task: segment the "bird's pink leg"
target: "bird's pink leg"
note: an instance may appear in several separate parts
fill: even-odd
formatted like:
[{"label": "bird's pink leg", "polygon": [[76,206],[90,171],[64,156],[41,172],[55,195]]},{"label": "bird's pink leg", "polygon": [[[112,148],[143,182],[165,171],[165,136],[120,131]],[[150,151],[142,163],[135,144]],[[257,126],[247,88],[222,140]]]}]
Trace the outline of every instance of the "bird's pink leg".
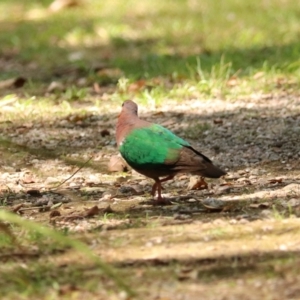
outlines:
[{"label": "bird's pink leg", "polygon": [[162,187],[161,183],[172,179],[174,178],[174,175],[170,175],[160,180],[161,179],[155,179],[155,182],[152,187],[152,191],[151,193],[154,197],[157,189],[158,196],[156,201],[155,202],[156,205],[163,205],[170,204],[170,201],[164,199],[161,194]]},{"label": "bird's pink leg", "polygon": [[155,180],[155,182],[152,187],[151,195],[154,196],[155,196],[156,190],[157,190],[157,186],[159,181]]}]

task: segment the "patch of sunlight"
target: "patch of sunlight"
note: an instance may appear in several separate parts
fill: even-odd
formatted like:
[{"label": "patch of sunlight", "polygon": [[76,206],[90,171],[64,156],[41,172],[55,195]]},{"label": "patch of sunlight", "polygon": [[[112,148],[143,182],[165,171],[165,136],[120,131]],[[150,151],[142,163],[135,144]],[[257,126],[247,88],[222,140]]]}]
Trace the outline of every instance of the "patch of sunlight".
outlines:
[{"label": "patch of sunlight", "polygon": [[[22,7],[21,6],[16,4],[14,5],[3,2],[5,3],[1,3],[0,1],[0,21],[2,22],[7,20],[18,19],[22,17],[23,15]],[[14,11],[13,12],[13,13],[10,12]]]},{"label": "patch of sunlight", "polygon": [[60,46],[83,46],[81,45],[88,46],[94,46],[98,44],[101,44],[101,42],[95,35],[88,33],[83,29],[79,27],[75,27],[74,29],[66,33],[66,34],[63,39],[64,40],[60,42]]},{"label": "patch of sunlight", "polygon": [[14,94],[9,94],[2,98],[0,98],[0,106],[2,109],[3,110],[9,110],[12,104],[18,100],[18,97]]},{"label": "patch of sunlight", "polygon": [[268,32],[264,32],[255,28],[243,28],[236,37],[235,42],[238,45],[247,45],[251,44],[252,47],[255,46],[263,45],[268,38]]},{"label": "patch of sunlight", "polygon": [[255,191],[252,193],[245,193],[238,195],[235,196],[231,195],[225,195],[220,197],[220,199],[225,200],[250,200],[248,199],[257,200],[273,200],[277,198],[284,199],[282,198],[291,197],[299,197],[300,195],[300,184],[292,183],[285,186],[286,187],[279,188],[275,190],[265,190]]},{"label": "patch of sunlight", "polygon": [[38,20],[43,19],[47,17],[51,16],[51,15],[47,9],[41,7],[37,7],[32,9],[31,9],[26,12],[24,18],[24,19],[29,20]]},{"label": "patch of sunlight", "polygon": [[[280,250],[280,245],[284,244],[289,251],[294,251],[299,249],[299,240],[298,235],[299,219],[287,219],[283,220],[260,220],[251,222],[247,226],[243,225],[239,225],[223,224],[222,230],[216,229],[216,225],[212,224],[195,223],[181,226],[181,231],[171,226],[148,228],[146,233],[144,228],[129,229],[126,236],[129,242],[133,240],[138,241],[136,244],[128,243],[127,247],[125,245],[110,247],[103,247],[96,249],[103,259],[110,261],[121,261],[134,258],[136,260],[161,259],[188,259],[192,258],[203,259],[209,257],[223,257],[226,248],[226,256],[232,256],[250,253],[253,251],[259,251],[263,253]],[[158,238],[159,237],[165,242],[161,243],[148,243]],[[123,233],[115,231],[115,239]],[[285,235],[281,234],[285,231]]]},{"label": "patch of sunlight", "polygon": [[42,6],[37,4],[33,4],[29,7],[26,6],[26,4],[20,2],[18,3],[5,2],[5,1],[1,3],[0,4],[0,21],[24,20],[33,20],[42,19],[51,16],[47,8],[43,7]]}]

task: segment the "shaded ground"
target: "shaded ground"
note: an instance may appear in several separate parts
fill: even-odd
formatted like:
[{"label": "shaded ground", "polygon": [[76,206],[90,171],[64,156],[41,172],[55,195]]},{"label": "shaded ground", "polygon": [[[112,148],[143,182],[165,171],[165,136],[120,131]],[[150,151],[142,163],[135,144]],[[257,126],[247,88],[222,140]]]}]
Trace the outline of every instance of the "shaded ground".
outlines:
[{"label": "shaded ground", "polygon": [[[164,184],[166,196],[174,203],[170,206],[154,207],[150,201],[151,181],[135,173],[108,173],[107,166],[110,156],[116,154],[114,138],[114,128],[117,106],[104,114],[96,113],[96,107],[90,106],[91,113],[81,114],[73,113],[66,117],[56,117],[52,119],[34,120],[25,125],[14,120],[8,126],[2,123],[3,137],[11,142],[2,142],[2,194],[1,203],[29,218],[76,234],[90,244],[95,252],[106,261],[112,263],[133,288],[143,295],[143,299],[198,299],[199,294],[205,294],[206,299],[253,299],[257,298],[284,299],[295,299],[299,298],[297,263],[300,244],[298,228],[300,211],[299,195],[300,191],[298,154],[299,98],[294,95],[267,95],[263,101],[255,96],[231,102],[218,100],[204,101],[189,101],[183,105],[166,103],[157,110],[147,112],[141,105],[141,116],[145,118],[165,125],[198,146],[202,151],[230,172],[224,179],[209,181],[208,189],[196,191],[186,189],[191,179],[184,175],[179,176],[172,182]],[[62,293],[67,297],[88,293],[89,297],[119,299],[123,295],[107,296],[94,278],[101,274],[91,266],[77,265],[78,255],[69,251],[60,253],[52,246],[48,255],[41,250],[29,250],[28,256],[15,250],[15,255],[3,253],[2,260],[18,259],[20,254],[29,269],[21,276],[25,278],[41,271],[38,262],[47,260],[40,289],[46,288],[57,265],[69,266],[57,280],[59,288],[51,293]],[[68,178],[89,156],[93,157],[89,164],[63,185],[51,191],[61,181]],[[14,262],[10,268],[11,272],[2,283],[9,281],[18,274],[18,263]],[[255,295],[244,292],[255,288]],[[23,286],[15,283],[15,288],[21,291]],[[107,290],[112,285],[103,280]],[[101,136],[102,130],[107,130],[108,135]],[[7,109],[18,109],[8,104]]]}]

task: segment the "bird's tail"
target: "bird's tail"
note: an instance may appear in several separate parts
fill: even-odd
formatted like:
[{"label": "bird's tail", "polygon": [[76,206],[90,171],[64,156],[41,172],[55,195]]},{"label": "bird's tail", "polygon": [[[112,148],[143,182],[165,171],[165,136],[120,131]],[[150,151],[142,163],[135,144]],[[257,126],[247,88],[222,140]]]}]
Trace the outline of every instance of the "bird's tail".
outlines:
[{"label": "bird's tail", "polygon": [[224,175],[226,175],[226,172],[211,163],[206,163],[206,168],[201,170],[202,171],[197,172],[193,172],[193,174],[202,176],[210,178],[218,178]]},{"label": "bird's tail", "polygon": [[193,174],[202,176],[210,178],[219,178],[222,176],[227,174],[227,173],[218,167],[214,165],[212,161],[207,157],[201,153],[197,150],[190,146],[191,147],[186,147],[184,148],[188,149],[194,153],[198,159],[201,159],[201,163],[197,165],[199,165],[199,171],[196,171],[192,172]]}]

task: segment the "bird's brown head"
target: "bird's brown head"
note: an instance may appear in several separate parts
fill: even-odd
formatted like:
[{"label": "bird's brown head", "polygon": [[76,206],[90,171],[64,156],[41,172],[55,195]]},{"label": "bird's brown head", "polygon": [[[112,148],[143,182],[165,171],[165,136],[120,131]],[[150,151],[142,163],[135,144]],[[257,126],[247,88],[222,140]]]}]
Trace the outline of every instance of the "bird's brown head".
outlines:
[{"label": "bird's brown head", "polygon": [[116,128],[116,138],[118,146],[120,145],[123,140],[133,128],[141,122],[138,117],[137,112],[138,114],[138,107],[136,103],[131,100],[127,100],[122,104],[122,108],[121,112],[118,117],[118,120]]},{"label": "bird's brown head", "polygon": [[133,114],[137,115],[138,113],[138,107],[136,103],[131,100],[127,100],[123,102],[122,107],[122,112],[132,113]]}]

